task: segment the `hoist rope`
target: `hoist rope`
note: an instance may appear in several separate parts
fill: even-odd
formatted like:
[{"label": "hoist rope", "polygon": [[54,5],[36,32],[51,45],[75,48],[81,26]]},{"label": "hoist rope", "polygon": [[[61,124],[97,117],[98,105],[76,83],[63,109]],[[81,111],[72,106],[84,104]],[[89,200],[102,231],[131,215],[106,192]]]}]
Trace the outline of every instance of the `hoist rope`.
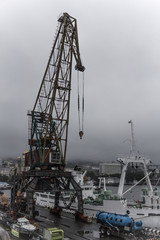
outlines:
[{"label": "hoist rope", "polygon": [[82,98],[82,132],[84,128],[84,71],[83,74],[83,85]]},{"label": "hoist rope", "polygon": [[79,132],[80,130],[80,95],[79,90],[80,92],[79,87],[79,71],[77,71],[77,83],[78,97],[78,116],[79,128]]},{"label": "hoist rope", "polygon": [[83,131],[84,127],[84,72],[83,75],[82,85],[81,88],[82,96],[80,96],[80,84],[79,75],[79,71],[77,71],[77,82],[78,98],[78,117],[79,127],[79,131]]}]

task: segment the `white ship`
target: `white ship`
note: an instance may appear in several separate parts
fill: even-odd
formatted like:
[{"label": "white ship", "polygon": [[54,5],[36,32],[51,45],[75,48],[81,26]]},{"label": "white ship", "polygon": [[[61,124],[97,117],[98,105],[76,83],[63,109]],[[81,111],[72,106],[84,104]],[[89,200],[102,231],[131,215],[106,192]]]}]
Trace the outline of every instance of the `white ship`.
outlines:
[{"label": "white ship", "polygon": [[[149,177],[152,172],[147,172],[147,166],[150,162],[150,158],[143,156],[136,152],[135,147],[133,128],[133,121],[128,121],[131,125],[131,137],[132,135],[131,153],[127,156],[122,155],[118,157],[117,161],[119,161],[122,165],[122,172],[119,184],[118,191],[116,195],[112,195],[110,190],[104,189],[104,194],[100,194],[97,198],[94,192],[94,187],[92,184],[90,187],[90,197],[86,195],[86,197],[83,196],[84,202],[83,206],[84,210],[84,214],[91,217],[96,218],[97,211],[102,211],[120,214],[127,214],[136,220],[142,220],[144,226],[149,227],[156,228],[160,229],[160,197],[158,188],[153,189],[151,182]],[[134,186],[130,187],[127,191],[124,191],[124,185],[127,168],[129,164],[137,164],[143,166],[144,173],[144,177],[138,182]],[[142,188],[142,201],[135,202],[134,200],[130,201],[131,200],[125,198],[125,194],[138,185],[142,180],[146,180],[146,188]],[[50,194],[46,194],[45,197],[53,200],[48,202],[50,207],[54,207],[54,200],[54,196]],[[37,203],[42,206],[44,202],[44,198],[37,196]],[[76,209],[76,202],[72,206],[73,209]],[[39,195],[44,196],[42,193],[38,193]],[[88,194],[89,192],[89,186],[88,188]],[[83,189],[81,193],[83,194]]]},{"label": "white ship", "polygon": [[[144,226],[155,228],[156,226],[159,230],[160,228],[160,200],[159,191],[157,188],[153,189],[149,178],[150,173],[147,173],[146,166],[147,159],[140,156],[138,156],[142,158],[138,160],[133,157],[129,156],[127,157],[129,158],[122,158],[122,156],[119,160],[123,163],[123,166],[122,173],[119,185],[118,192],[116,195],[112,195],[110,191],[106,191],[100,204],[96,204],[96,200],[87,204],[84,203],[83,207],[84,207],[84,214],[92,217],[95,218],[97,211],[102,211],[120,214],[127,214],[131,217],[136,220],[142,220]],[[142,201],[138,201],[130,200],[125,198],[125,194],[133,188],[129,188],[127,191],[123,192],[124,186],[124,182],[126,171],[127,165],[130,163],[137,163],[137,160],[139,164],[143,164],[146,174],[146,176],[142,179],[146,178],[147,183],[147,187],[142,189]],[[132,187],[135,187],[139,182],[137,184]]]},{"label": "white ship", "polygon": [[[122,165],[122,172],[119,184],[118,191],[116,195],[111,195],[111,191],[106,191],[104,195],[104,199],[103,199],[101,204],[97,205],[88,204],[84,204],[84,213],[94,218],[95,218],[97,211],[102,211],[115,213],[120,214],[127,214],[131,217],[136,220],[142,220],[144,226],[160,229],[160,197],[158,188],[153,189],[151,182],[149,177],[152,172],[147,172],[147,165],[151,162],[149,157],[143,156],[136,152],[135,147],[133,128],[133,121],[128,121],[131,125],[131,134],[132,138],[131,145],[131,153],[127,156],[122,155],[118,157],[117,161],[119,161]],[[128,189],[129,190],[124,191],[124,185],[127,168],[129,164],[137,164],[142,166],[144,171],[144,177],[138,182],[133,186]],[[125,198],[125,194],[130,191],[145,179],[146,181],[146,187],[142,189],[142,201],[135,202],[133,199],[131,200]]]},{"label": "white ship", "polygon": [[[84,178],[87,172],[88,171],[81,172],[83,171],[72,171],[72,176],[73,176],[75,181],[81,186],[82,192],[82,198],[85,199],[96,199],[98,195],[98,193],[96,193],[96,188],[93,184],[93,181],[88,181],[84,182]],[[55,200],[54,202],[55,196],[56,195],[52,192],[46,192],[40,193],[42,192],[36,192],[34,196],[36,203],[36,205],[45,207],[49,208],[53,208],[54,206]],[[65,207],[64,202],[66,202],[71,198],[72,194],[72,192],[64,192],[61,196],[63,195],[63,200],[60,198],[59,204],[61,207]],[[77,208],[77,204],[75,201],[72,205],[73,209],[75,209]]]}]

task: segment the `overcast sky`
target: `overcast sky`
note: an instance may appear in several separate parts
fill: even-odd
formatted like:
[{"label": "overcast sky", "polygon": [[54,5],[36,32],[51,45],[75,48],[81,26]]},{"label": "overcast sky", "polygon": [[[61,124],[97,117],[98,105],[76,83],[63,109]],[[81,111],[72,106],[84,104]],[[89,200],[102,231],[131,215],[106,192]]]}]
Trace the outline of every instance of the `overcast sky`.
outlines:
[{"label": "overcast sky", "polygon": [[0,0],[0,125],[0,158],[7,157],[18,157],[27,148],[28,126],[27,111],[32,109],[39,89],[49,56],[56,30],[58,16],[65,11],[77,19],[81,59],[86,68],[85,75],[85,120],[84,139],[80,140],[78,134],[77,99],[77,87],[76,74],[73,68],[71,105],[67,159],[86,159],[103,162],[115,160],[118,153],[129,153],[130,147],[130,129],[129,120],[133,120],[137,148],[141,153],[151,156],[153,163],[160,163],[160,42],[160,1],[156,0]]}]

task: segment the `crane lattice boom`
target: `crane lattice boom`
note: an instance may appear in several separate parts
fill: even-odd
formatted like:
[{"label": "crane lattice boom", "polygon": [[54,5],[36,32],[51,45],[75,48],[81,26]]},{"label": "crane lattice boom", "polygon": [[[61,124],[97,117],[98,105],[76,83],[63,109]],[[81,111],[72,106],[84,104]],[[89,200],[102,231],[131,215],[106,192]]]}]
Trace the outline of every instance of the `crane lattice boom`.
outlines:
[{"label": "crane lattice boom", "polygon": [[71,85],[72,65],[72,60],[74,55],[76,63],[75,69],[79,71],[83,72],[85,69],[81,61],[79,50],[77,23],[76,19],[65,13],[58,19],[58,26],[55,40],[44,75],[33,110],[28,112],[29,118],[29,140],[30,152],[26,161],[26,165],[30,165],[31,169],[37,166],[55,166],[60,168],[65,166],[67,142],[69,118],[70,98]]}]

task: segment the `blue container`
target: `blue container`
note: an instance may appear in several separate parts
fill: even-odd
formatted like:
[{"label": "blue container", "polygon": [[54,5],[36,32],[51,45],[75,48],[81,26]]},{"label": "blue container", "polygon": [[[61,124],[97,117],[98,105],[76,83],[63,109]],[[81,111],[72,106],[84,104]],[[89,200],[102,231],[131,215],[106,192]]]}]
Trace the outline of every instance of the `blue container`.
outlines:
[{"label": "blue container", "polygon": [[143,228],[142,226],[142,222],[140,221],[135,221],[127,215],[123,215],[112,213],[104,212],[100,212],[100,211],[96,213],[97,222],[98,222],[104,225],[106,225],[112,227],[130,227],[131,231],[135,231],[139,230]]}]

